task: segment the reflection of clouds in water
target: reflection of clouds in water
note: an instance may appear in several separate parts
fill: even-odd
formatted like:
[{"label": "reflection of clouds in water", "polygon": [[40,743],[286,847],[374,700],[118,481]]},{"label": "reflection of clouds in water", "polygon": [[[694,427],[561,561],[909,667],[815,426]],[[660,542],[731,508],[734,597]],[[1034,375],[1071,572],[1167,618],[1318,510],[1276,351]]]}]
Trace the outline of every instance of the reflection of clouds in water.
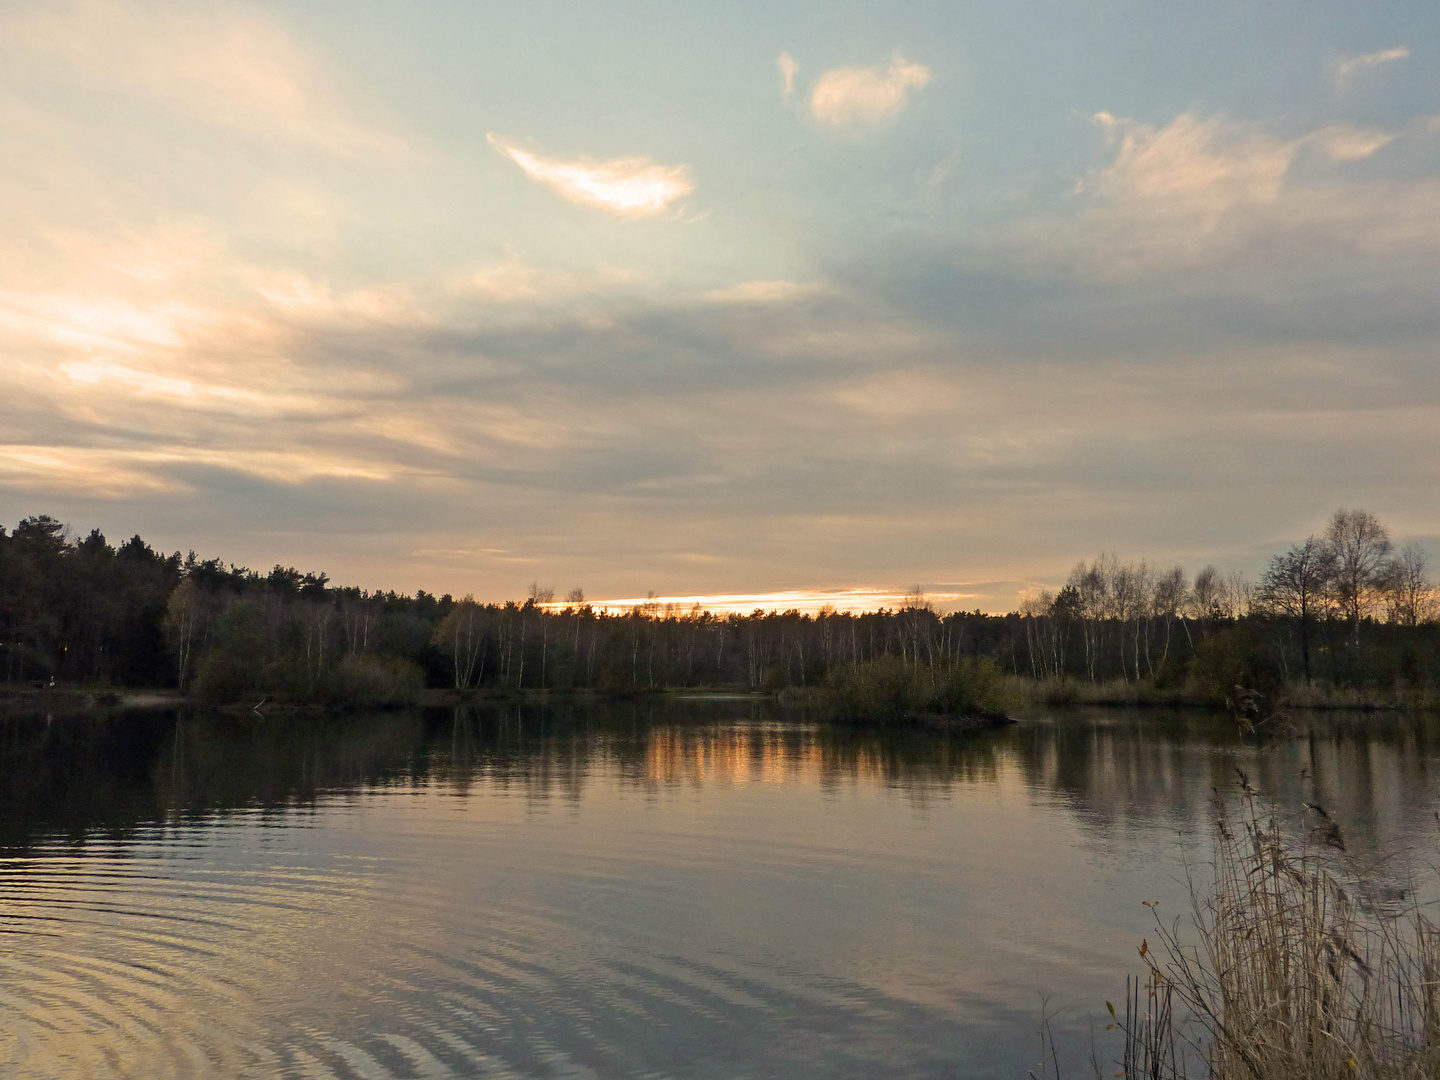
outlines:
[{"label": "reflection of clouds in water", "polygon": [[935,1062],[968,1061],[1006,1076],[1028,1063],[1037,991],[1059,995],[1061,1045],[1089,1052],[1085,1008],[1121,987],[1148,898],[1180,908],[1177,828],[1202,852],[1210,786],[1231,787],[1236,765],[1287,807],[1322,796],[1363,848],[1395,846],[1434,800],[1425,725],[1322,721],[1307,738],[1260,747],[1241,742],[1227,718],[1100,711],[966,736],[917,728],[871,729],[802,722],[765,701],[730,700],[494,706],[336,718],[190,719],[135,715],[74,725],[8,719],[0,749],[0,806],[11,857],[0,861],[0,1005],[3,1054],[95,1071],[115,1052],[139,1072],[202,1059],[224,1072],[307,1070],[318,1075],[677,1073],[701,1051],[725,1075],[782,1065],[788,1075],[924,1074]]}]

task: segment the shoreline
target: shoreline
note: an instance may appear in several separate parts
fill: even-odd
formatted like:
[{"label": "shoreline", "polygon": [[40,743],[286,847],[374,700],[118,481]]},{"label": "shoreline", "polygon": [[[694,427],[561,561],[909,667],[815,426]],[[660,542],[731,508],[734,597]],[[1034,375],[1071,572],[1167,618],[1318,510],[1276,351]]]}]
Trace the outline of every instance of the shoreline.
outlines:
[{"label": "shoreline", "polygon": [[[252,714],[259,703],[261,715],[341,714],[370,709],[436,708],[474,703],[507,703],[655,701],[773,702],[784,708],[822,707],[812,694],[801,688],[788,688],[777,692],[748,690],[742,687],[676,687],[617,694],[585,688],[571,690],[426,688],[413,702],[345,705],[301,701],[227,702],[198,702],[182,691],[165,687],[45,686],[0,684],[0,715],[43,711],[70,714],[97,711],[136,711],[154,709],[202,709],[230,715]],[[1225,713],[1224,704],[1183,692],[1160,692],[1131,683],[1129,687],[1068,684],[1064,687],[1019,684],[1011,712],[1029,713],[1039,709],[1066,711],[1087,708],[1132,709],[1165,709]],[[1428,701],[1400,702],[1369,697],[1300,691],[1301,700],[1280,695],[1276,707],[1296,713],[1319,715],[1346,712],[1378,714],[1419,714],[1440,712],[1440,704]],[[898,724],[959,729],[981,728],[1017,721],[1008,714],[959,715],[908,713],[900,716],[869,720],[836,720],[841,723]]]}]

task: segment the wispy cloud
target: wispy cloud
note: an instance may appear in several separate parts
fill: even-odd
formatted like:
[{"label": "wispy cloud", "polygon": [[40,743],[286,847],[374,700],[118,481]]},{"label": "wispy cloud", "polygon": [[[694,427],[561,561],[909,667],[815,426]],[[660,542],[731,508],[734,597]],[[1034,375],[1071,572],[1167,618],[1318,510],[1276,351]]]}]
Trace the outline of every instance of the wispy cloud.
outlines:
[{"label": "wispy cloud", "polygon": [[823,286],[816,282],[799,282],[787,280],[755,280],[705,292],[702,297],[710,303],[723,304],[771,304],[814,297],[824,291]]},{"label": "wispy cloud", "polygon": [[907,61],[897,53],[886,68],[874,67],[834,68],[823,73],[813,87],[810,100],[811,113],[820,123],[837,128],[861,128],[878,126],[891,120],[905,108],[911,91],[925,87],[931,79],[931,70],[923,65]]},{"label": "wispy cloud", "polygon": [[662,212],[674,201],[692,192],[695,188],[687,165],[661,166],[644,157],[634,157],[596,163],[585,159],[569,162],[545,158],[520,148],[494,133],[489,133],[486,138],[496,150],[510,158],[532,179],[549,185],[570,201],[599,208],[625,217],[636,217]]},{"label": "wispy cloud", "polygon": [[261,138],[299,143],[346,156],[402,153],[406,146],[400,138],[356,119],[318,62],[275,22],[248,9],[223,5],[208,10],[142,0],[63,0],[59,3],[16,8],[0,19],[0,39],[13,64],[25,56],[63,60],[81,83],[123,91],[213,126]]},{"label": "wispy cloud", "polygon": [[1355,75],[1374,68],[1406,59],[1411,53],[1406,45],[1361,55],[1341,57],[1334,63],[1334,75],[1337,87],[1343,89]]},{"label": "wispy cloud", "polygon": [[1319,130],[1306,137],[1305,142],[1325,157],[1336,162],[1347,162],[1365,159],[1395,141],[1395,136],[1387,132],[1351,128],[1343,125],[1334,125]]},{"label": "wispy cloud", "polygon": [[776,62],[781,76],[783,93],[787,101],[793,92],[795,77],[800,67],[788,52],[782,51]]},{"label": "wispy cloud", "polygon": [[1336,168],[1369,157],[1396,140],[1391,133],[1333,124],[1286,139],[1258,125],[1184,112],[1167,125],[1153,126],[1100,113],[1094,119],[1117,148],[1113,160],[1078,184],[1075,211],[1010,226],[1002,246],[1036,270],[1046,267],[1122,280],[1163,269],[1270,266],[1338,267],[1359,256],[1434,251],[1440,246],[1440,226],[1435,215],[1440,183],[1430,178],[1377,180],[1348,177]]},{"label": "wispy cloud", "polygon": [[1120,146],[1115,160],[1092,180],[1094,188],[1112,200],[1138,202],[1161,212],[1196,218],[1205,229],[1213,228],[1221,216],[1236,206],[1274,202],[1297,151],[1297,143],[1270,138],[1226,122],[1223,118],[1184,113],[1162,129],[1100,113],[1094,119]]},{"label": "wispy cloud", "polygon": [[933,190],[942,187],[954,172],[960,157],[960,152],[958,148],[948,154],[934,165],[925,178],[925,186]]},{"label": "wispy cloud", "polygon": [[1384,65],[1408,58],[1411,50],[1402,45],[1392,49],[1382,49],[1378,52],[1369,52],[1362,56],[1343,56],[1335,61],[1335,89],[1345,89],[1356,75]]}]

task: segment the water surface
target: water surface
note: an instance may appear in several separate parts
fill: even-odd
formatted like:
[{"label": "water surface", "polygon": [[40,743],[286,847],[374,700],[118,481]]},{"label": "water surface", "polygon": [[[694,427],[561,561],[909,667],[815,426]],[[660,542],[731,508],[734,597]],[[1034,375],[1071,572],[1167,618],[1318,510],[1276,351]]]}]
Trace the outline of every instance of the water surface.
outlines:
[{"label": "water surface", "polygon": [[1156,899],[1167,913],[1184,911],[1184,858],[1204,859],[1211,788],[1233,789],[1237,766],[1284,808],[1317,798],[1333,808],[1362,856],[1434,845],[1437,747],[1426,725],[1393,719],[1328,719],[1299,738],[1260,746],[1222,718],[1112,711],[1039,719],[985,734],[840,728],[740,700],[651,705],[464,709],[327,718],[245,719],[148,714],[0,720],[0,1077],[632,1077],[1024,1076],[1036,1061],[1043,998],[1066,1066],[1080,1076],[1092,1039],[1103,1061],[1116,1051],[1101,1022],[1105,998],[1119,999]]}]

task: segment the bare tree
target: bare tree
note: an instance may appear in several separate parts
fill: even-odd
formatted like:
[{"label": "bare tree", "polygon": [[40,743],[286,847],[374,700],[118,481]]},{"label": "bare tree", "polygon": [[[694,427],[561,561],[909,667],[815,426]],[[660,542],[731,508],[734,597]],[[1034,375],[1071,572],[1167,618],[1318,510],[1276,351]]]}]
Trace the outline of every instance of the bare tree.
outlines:
[{"label": "bare tree", "polygon": [[1303,673],[1307,686],[1311,678],[1309,624],[1315,615],[1324,609],[1337,568],[1337,557],[1332,545],[1311,536],[1302,544],[1272,558],[1262,579],[1260,597],[1271,610],[1298,619],[1300,625]]},{"label": "bare tree", "polygon": [[1087,674],[1091,682],[1095,681],[1101,646],[1102,626],[1109,609],[1112,576],[1110,572],[1111,559],[1102,555],[1089,565],[1082,561],[1073,568],[1067,581],[1067,588],[1072,589],[1076,600],[1076,612],[1081,621],[1086,657]]},{"label": "bare tree", "polygon": [[1200,622],[1213,618],[1219,614],[1224,583],[1218,569],[1212,564],[1205,567],[1197,574],[1190,595],[1190,609],[1193,617]]},{"label": "bare tree", "polygon": [[347,650],[351,654],[368,650],[372,625],[378,622],[382,603],[380,599],[358,589],[340,590],[339,601],[339,611]]},{"label": "bare tree", "polygon": [[1388,562],[1382,574],[1387,614],[1389,621],[1407,626],[1415,626],[1435,616],[1435,587],[1429,576],[1429,556],[1420,544],[1411,543],[1402,548],[1398,554]]},{"label": "bare tree", "polygon": [[454,672],[454,685],[457,690],[465,690],[477,685],[483,677],[484,665],[484,631],[483,608],[468,594],[463,600],[455,604],[436,628],[432,639],[435,644],[451,652]]},{"label": "bare tree", "polygon": [[529,592],[529,600],[538,612],[542,633],[542,657],[540,687],[545,688],[546,667],[548,652],[548,624],[549,606],[554,602],[554,587],[540,588],[537,582],[532,582]]},{"label": "bare tree", "polygon": [[1352,623],[1355,644],[1359,644],[1360,625],[1362,618],[1369,614],[1382,583],[1392,545],[1387,529],[1375,516],[1365,511],[1339,509],[1327,527],[1325,539],[1334,552],[1335,564],[1334,582],[1337,599],[1342,610]]},{"label": "bare tree", "polygon": [[178,668],[178,687],[182,690],[186,689],[192,661],[192,654],[196,638],[205,620],[205,609],[202,596],[193,579],[187,577],[181,581],[168,598],[164,624],[177,650]]},{"label": "bare tree", "polygon": [[1032,677],[1038,679],[1046,677],[1050,674],[1047,633],[1049,614],[1054,602],[1054,593],[1043,589],[1037,594],[1026,594],[1022,600],[1021,612],[1023,616]]},{"label": "bare tree", "polygon": [[575,659],[573,663],[573,667],[578,667],[580,654],[579,645],[579,636],[582,614],[585,604],[585,594],[583,588],[575,587],[567,595],[567,603],[573,612],[574,624],[574,634],[573,651]]},{"label": "bare tree", "polygon": [[1164,641],[1160,663],[1162,671],[1168,658],[1171,632],[1174,621],[1179,617],[1189,640],[1189,629],[1185,622],[1184,612],[1189,600],[1189,585],[1183,568],[1178,565],[1157,576],[1154,587],[1152,609],[1155,615],[1164,621]]},{"label": "bare tree", "polygon": [[324,665],[329,629],[335,615],[335,607],[331,598],[302,600],[299,605],[299,620],[305,634],[305,650],[307,669],[312,687],[318,679]]}]

